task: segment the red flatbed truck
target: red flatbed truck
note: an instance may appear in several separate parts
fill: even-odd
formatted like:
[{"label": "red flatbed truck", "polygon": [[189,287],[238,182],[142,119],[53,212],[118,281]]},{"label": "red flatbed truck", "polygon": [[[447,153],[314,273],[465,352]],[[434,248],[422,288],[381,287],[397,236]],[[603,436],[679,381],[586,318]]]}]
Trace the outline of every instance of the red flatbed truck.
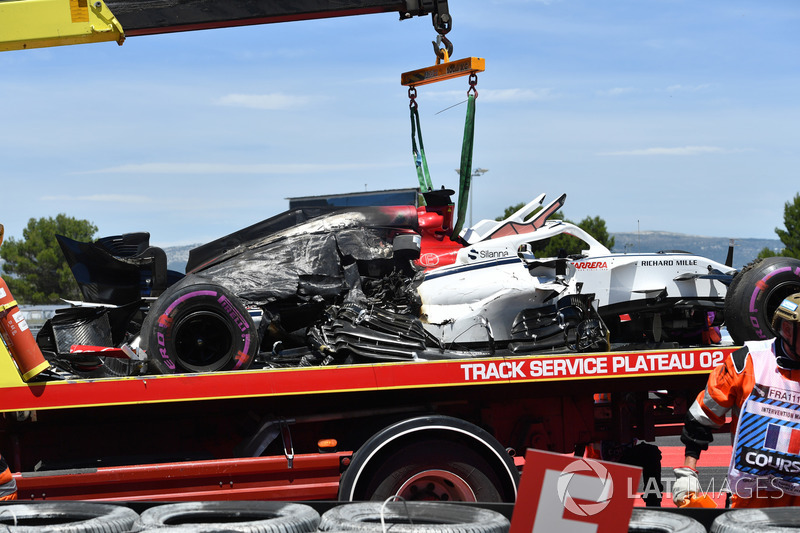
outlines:
[{"label": "red flatbed truck", "polygon": [[[21,500],[64,499],[146,501],[248,499],[285,500],[364,500],[399,493],[410,499],[442,499],[514,502],[523,453],[529,447],[567,454],[588,443],[602,441],[626,442],[679,432],[687,403],[704,385],[707,373],[734,347],[503,357],[191,374],[35,382],[24,382],[7,350],[0,343],[0,450],[15,472]],[[596,403],[597,393],[610,394],[611,403]]]},{"label": "red flatbed truck", "polygon": [[[370,499],[400,493],[408,499],[449,499],[514,502],[523,452],[528,447],[571,453],[590,442],[650,440],[658,433],[677,433],[687,402],[703,385],[707,374],[733,347],[607,353],[543,355],[230,372],[53,381],[23,380],[5,346],[0,342],[0,450],[15,472],[21,499],[64,499],[137,501],[247,499],[292,500]],[[0,51],[113,40],[121,44],[126,36],[398,11],[401,19],[430,14],[437,34],[445,36],[452,24],[446,0],[386,0],[289,3],[200,0],[153,2],[126,0],[86,3],[68,1],[74,11],[64,10],[67,0],[4,2]],[[610,403],[595,403],[595,393],[610,394]]]}]

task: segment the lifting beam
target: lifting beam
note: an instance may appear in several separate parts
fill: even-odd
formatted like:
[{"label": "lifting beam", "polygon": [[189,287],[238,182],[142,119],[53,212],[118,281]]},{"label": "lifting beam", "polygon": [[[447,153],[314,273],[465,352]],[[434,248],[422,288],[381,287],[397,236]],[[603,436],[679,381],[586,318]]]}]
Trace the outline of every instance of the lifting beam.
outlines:
[{"label": "lifting beam", "polygon": [[460,60],[448,61],[431,66],[401,74],[401,84],[404,86],[417,86],[442,81],[453,78],[481,72],[485,70],[485,58],[469,57]]}]

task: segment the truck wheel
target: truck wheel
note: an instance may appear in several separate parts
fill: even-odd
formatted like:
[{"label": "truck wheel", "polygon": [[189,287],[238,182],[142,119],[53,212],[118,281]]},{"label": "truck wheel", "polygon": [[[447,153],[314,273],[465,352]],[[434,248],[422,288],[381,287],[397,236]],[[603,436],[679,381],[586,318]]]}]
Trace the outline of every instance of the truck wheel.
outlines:
[{"label": "truck wheel", "polygon": [[318,512],[308,505],[290,503],[255,501],[207,501],[156,505],[145,510],[133,526],[133,531],[139,531],[177,526],[190,527],[197,533],[219,531],[258,533],[308,533],[316,531],[320,520]]},{"label": "truck wheel", "polygon": [[61,501],[59,502],[44,502],[33,504],[8,504],[0,507],[0,525],[13,532],[62,533],[105,533],[128,532],[140,515],[126,506],[88,502],[75,502]]},{"label": "truck wheel", "polygon": [[706,528],[699,522],[691,517],[680,514],[667,511],[661,511],[638,509],[634,508],[630,521],[629,520],[628,533],[706,533]]},{"label": "truck wheel", "polygon": [[478,453],[461,444],[445,440],[427,440],[406,446],[389,456],[375,473],[365,490],[365,499],[382,501],[391,496],[397,495],[408,501],[451,501],[474,502],[503,502],[499,487],[499,481],[489,465]]},{"label": "truck wheel", "polygon": [[383,504],[376,502],[364,502],[336,506],[324,513],[319,525],[319,531],[349,531],[378,532],[391,531],[397,533],[507,533],[510,526],[508,519],[498,512],[483,508],[427,502],[390,502]]},{"label": "truck wheel", "polygon": [[771,321],[777,307],[785,297],[800,291],[800,260],[786,257],[769,257],[754,262],[744,268],[735,278],[728,290],[725,303],[725,324],[735,344],[742,344],[748,340],[760,340],[774,337],[775,333],[771,326]]},{"label": "truck wheel", "polygon": [[740,509],[726,512],[716,517],[710,528],[711,533],[740,533],[758,531],[773,533],[797,531],[800,524],[800,519],[796,507],[784,507],[782,508]]},{"label": "truck wheel", "polygon": [[339,499],[343,501],[382,500],[397,495],[406,500],[489,502],[515,502],[519,473],[507,451],[486,431],[466,421],[452,417],[433,415],[404,420],[385,428],[373,436],[356,451],[340,482]]},{"label": "truck wheel", "polygon": [[239,300],[226,289],[218,285],[190,280],[190,282],[173,285],[153,303],[143,323],[141,330],[141,344],[148,353],[148,368],[155,373],[167,374],[183,372],[209,372],[229,370],[243,370],[249,368],[258,349],[258,335],[251,317]]}]

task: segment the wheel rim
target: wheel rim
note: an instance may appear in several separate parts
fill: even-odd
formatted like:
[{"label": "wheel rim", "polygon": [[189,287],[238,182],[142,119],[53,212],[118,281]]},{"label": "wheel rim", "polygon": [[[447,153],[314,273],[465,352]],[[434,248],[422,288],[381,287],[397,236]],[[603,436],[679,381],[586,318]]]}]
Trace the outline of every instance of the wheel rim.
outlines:
[{"label": "wheel rim", "polygon": [[433,469],[420,472],[409,479],[397,490],[396,495],[408,501],[449,501],[478,502],[475,494],[471,487],[464,479],[450,471]]},{"label": "wheel rim", "polygon": [[207,311],[200,311],[191,314],[184,318],[175,328],[174,341],[177,361],[183,368],[196,372],[210,372],[218,370],[225,366],[230,358],[233,345],[234,334],[231,324],[222,316],[216,313]]}]

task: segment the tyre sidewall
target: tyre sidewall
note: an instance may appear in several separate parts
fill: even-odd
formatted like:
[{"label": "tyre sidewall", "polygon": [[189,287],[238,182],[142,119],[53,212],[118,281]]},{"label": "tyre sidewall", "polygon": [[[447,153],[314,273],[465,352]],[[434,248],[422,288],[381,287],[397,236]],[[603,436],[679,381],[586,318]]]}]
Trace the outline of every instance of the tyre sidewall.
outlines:
[{"label": "tyre sidewall", "polygon": [[[385,504],[377,502],[358,502],[334,507],[323,514],[318,531],[356,531],[380,533],[387,530],[399,533],[503,533],[508,531],[509,523],[506,517],[492,510],[455,504],[428,502],[392,502]],[[381,523],[381,518],[386,520],[386,529]]]},{"label": "tyre sidewall", "polygon": [[[38,502],[34,504],[12,503],[5,505],[0,508],[23,523],[9,528],[11,531],[49,533],[106,533],[129,532],[139,515],[135,511],[123,505],[119,505],[91,502],[59,501],[61,502]],[[23,525],[26,520],[35,521],[43,525]]]},{"label": "tyre sidewall", "polygon": [[654,532],[665,533],[706,533],[706,528],[699,522],[691,517],[667,511],[662,511],[647,509],[642,509],[634,508],[628,527],[628,533],[650,533]]},{"label": "tyre sidewall", "polygon": [[775,333],[772,329],[771,322],[774,310],[783,298],[800,290],[800,260],[786,257],[770,257],[755,263],[746,271],[737,276],[738,280],[729,289],[729,297],[726,301],[726,318],[729,333],[737,345],[749,340],[761,340],[774,337]]},{"label": "tyre sidewall", "polygon": [[185,527],[195,527],[197,532],[226,531],[239,531],[267,533],[310,533],[316,531],[320,518],[319,513],[308,505],[295,503],[256,501],[200,501],[157,505],[144,511],[134,526],[134,531],[160,528]]},{"label": "tyre sidewall", "polygon": [[778,507],[774,508],[746,509],[731,510],[717,516],[711,525],[710,532],[715,533],[741,533],[757,531],[769,533],[796,531],[800,525],[800,517],[795,507]]},{"label": "tyre sidewall", "polygon": [[[153,372],[164,374],[183,372],[242,370],[249,368],[258,349],[258,336],[251,317],[239,300],[226,289],[215,284],[192,280],[192,282],[175,285],[162,294],[153,305],[143,323],[141,341],[148,354],[148,365]],[[197,365],[183,358],[176,348],[176,335],[190,318],[205,315],[225,326],[230,334],[230,343],[226,352],[217,359],[206,365]]]}]

